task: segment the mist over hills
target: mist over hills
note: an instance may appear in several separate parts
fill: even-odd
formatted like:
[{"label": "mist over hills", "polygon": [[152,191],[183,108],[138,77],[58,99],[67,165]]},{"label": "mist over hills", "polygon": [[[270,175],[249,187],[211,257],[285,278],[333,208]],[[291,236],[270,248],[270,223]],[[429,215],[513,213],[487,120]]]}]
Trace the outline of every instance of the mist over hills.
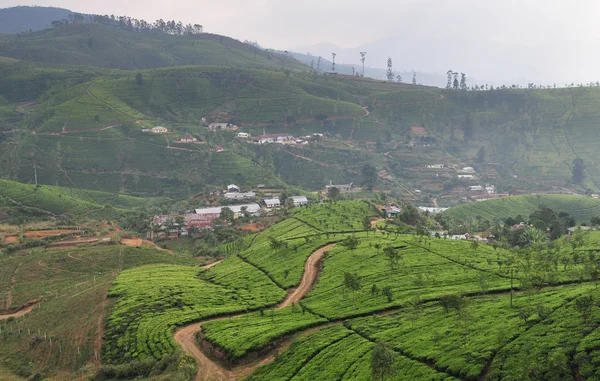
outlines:
[{"label": "mist over hills", "polygon": [[39,7],[20,6],[2,9],[0,7],[0,34],[14,34],[24,32],[41,30],[51,27],[51,22],[57,20],[67,19],[72,12],[67,9],[51,7]]}]

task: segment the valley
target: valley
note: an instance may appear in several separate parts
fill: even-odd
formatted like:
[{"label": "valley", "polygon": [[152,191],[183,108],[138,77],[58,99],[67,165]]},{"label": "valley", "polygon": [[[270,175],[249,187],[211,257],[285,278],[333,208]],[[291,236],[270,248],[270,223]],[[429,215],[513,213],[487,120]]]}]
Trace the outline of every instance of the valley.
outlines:
[{"label": "valley", "polygon": [[[151,25],[134,18],[70,13],[70,18],[14,34],[0,34],[0,380],[147,380],[151,381],[374,380],[406,381],[599,380],[600,322],[600,173],[598,129],[600,121],[600,83],[596,82],[557,86],[471,86],[458,83],[458,72],[449,71],[447,88],[403,82],[389,66],[388,81],[365,77],[353,66],[342,63],[345,75],[335,70],[335,60],[308,64],[296,60],[293,52],[261,48],[259,43],[203,32],[203,26],[159,20]],[[11,28],[45,23],[39,18],[10,23]],[[44,8],[12,11],[42,14]]]}]

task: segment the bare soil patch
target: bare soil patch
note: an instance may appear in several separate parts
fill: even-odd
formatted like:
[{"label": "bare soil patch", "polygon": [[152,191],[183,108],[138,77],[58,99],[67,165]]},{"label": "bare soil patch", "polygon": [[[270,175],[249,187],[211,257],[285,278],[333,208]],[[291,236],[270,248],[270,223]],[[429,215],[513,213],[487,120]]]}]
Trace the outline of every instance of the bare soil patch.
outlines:
[{"label": "bare soil patch", "polygon": [[19,242],[19,237],[17,236],[6,236],[4,240],[4,244],[18,244]]},{"label": "bare soil patch", "polygon": [[412,134],[420,136],[428,136],[429,134],[427,130],[424,126],[412,126],[411,129]]}]

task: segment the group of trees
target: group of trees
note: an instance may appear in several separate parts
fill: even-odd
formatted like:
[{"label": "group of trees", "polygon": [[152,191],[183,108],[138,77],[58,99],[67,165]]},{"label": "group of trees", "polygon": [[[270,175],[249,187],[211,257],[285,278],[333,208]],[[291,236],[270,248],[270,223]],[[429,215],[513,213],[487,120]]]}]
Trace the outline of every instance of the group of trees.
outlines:
[{"label": "group of trees", "polygon": [[79,13],[74,13],[69,16],[69,19],[57,20],[51,23],[53,27],[61,27],[68,24],[86,23],[95,23],[137,32],[150,33],[159,33],[175,35],[198,35],[203,33],[203,26],[200,24],[184,24],[180,21],[171,20],[171,21],[158,20],[153,23],[150,23],[142,19],[138,19],[126,16],[104,15],[86,15]]},{"label": "group of trees", "polygon": [[468,90],[468,87],[466,83],[466,74],[464,73],[460,73],[461,77],[460,81],[459,83],[458,77],[459,73],[451,70],[448,70],[447,75],[447,80],[446,89],[449,90]]}]

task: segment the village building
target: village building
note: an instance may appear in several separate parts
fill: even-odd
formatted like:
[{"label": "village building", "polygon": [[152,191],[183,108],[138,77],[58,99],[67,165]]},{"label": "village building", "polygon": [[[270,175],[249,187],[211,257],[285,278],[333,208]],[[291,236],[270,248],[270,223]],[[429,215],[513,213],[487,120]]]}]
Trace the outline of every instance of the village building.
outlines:
[{"label": "village building", "polygon": [[250,134],[245,132],[239,132],[237,135],[238,138],[249,138],[250,136]]},{"label": "village building", "polygon": [[176,138],[175,143],[190,143],[197,142],[198,140],[198,139],[190,135],[182,135],[184,136],[180,136],[177,140]]},{"label": "village building", "polygon": [[261,208],[259,204],[255,203],[247,203],[249,204],[230,205],[224,206],[203,208],[195,209],[195,213],[200,216],[206,216],[212,220],[220,217],[222,208],[226,207],[232,210],[235,216],[239,217],[243,215],[244,211],[250,215],[255,216],[259,214]]},{"label": "village building", "polygon": [[457,178],[460,180],[474,180],[475,178],[475,176],[473,175],[457,175]]},{"label": "village building", "polygon": [[224,152],[225,150],[223,146],[217,146],[215,149],[216,152]]},{"label": "village building", "polygon": [[426,168],[431,169],[444,169],[445,165],[443,164],[430,164],[432,165],[427,165]]},{"label": "village building", "polygon": [[290,134],[268,134],[264,135],[260,135],[252,138],[253,142],[258,144],[275,143],[282,143],[293,140],[294,136]]},{"label": "village building", "polygon": [[235,184],[231,184],[227,186],[227,192],[233,193],[234,192],[240,192],[240,188],[236,185]]},{"label": "village building", "polygon": [[474,168],[470,166],[466,166],[461,169],[462,172],[470,173],[475,172],[475,169]]},{"label": "village building", "polygon": [[238,128],[237,126],[229,123],[224,123],[214,122],[216,123],[211,123],[209,124],[208,129],[212,131],[221,130],[233,129],[234,130]]},{"label": "village building", "polygon": [[306,205],[308,204],[308,200],[306,196],[293,196],[288,198],[293,201],[294,206],[301,206]]},{"label": "village building", "polygon": [[433,207],[419,206],[418,209],[423,212],[428,212],[432,214],[435,214],[440,213],[446,210],[448,210],[448,208],[438,207]]},{"label": "village building", "polygon": [[483,187],[480,185],[475,185],[473,186],[469,186],[467,189],[470,191],[483,191]]},{"label": "village building", "polygon": [[230,192],[225,193],[223,196],[225,199],[230,200],[236,201],[251,200],[255,198],[257,193],[253,192],[249,192],[243,193],[238,191]]},{"label": "village building", "polygon": [[394,218],[398,216],[402,211],[402,209],[396,205],[392,204],[382,208],[382,212],[383,212],[385,217],[388,218]]},{"label": "village building", "polygon": [[164,127],[160,126],[157,126],[151,129],[151,131],[152,133],[157,134],[163,134],[168,132],[168,129]]},{"label": "village building", "polygon": [[490,194],[494,194],[496,193],[496,189],[495,186],[491,185],[486,185],[484,189],[485,189],[486,193]]},{"label": "village building", "polygon": [[328,190],[331,188],[336,188],[342,193],[350,192],[351,190],[355,188],[355,186],[353,182],[352,182],[348,184],[333,184],[331,180],[329,184],[325,186],[326,190]]},{"label": "village building", "polygon": [[274,198],[264,199],[263,202],[267,208],[273,208],[280,207],[281,205],[280,199],[275,197]]}]

